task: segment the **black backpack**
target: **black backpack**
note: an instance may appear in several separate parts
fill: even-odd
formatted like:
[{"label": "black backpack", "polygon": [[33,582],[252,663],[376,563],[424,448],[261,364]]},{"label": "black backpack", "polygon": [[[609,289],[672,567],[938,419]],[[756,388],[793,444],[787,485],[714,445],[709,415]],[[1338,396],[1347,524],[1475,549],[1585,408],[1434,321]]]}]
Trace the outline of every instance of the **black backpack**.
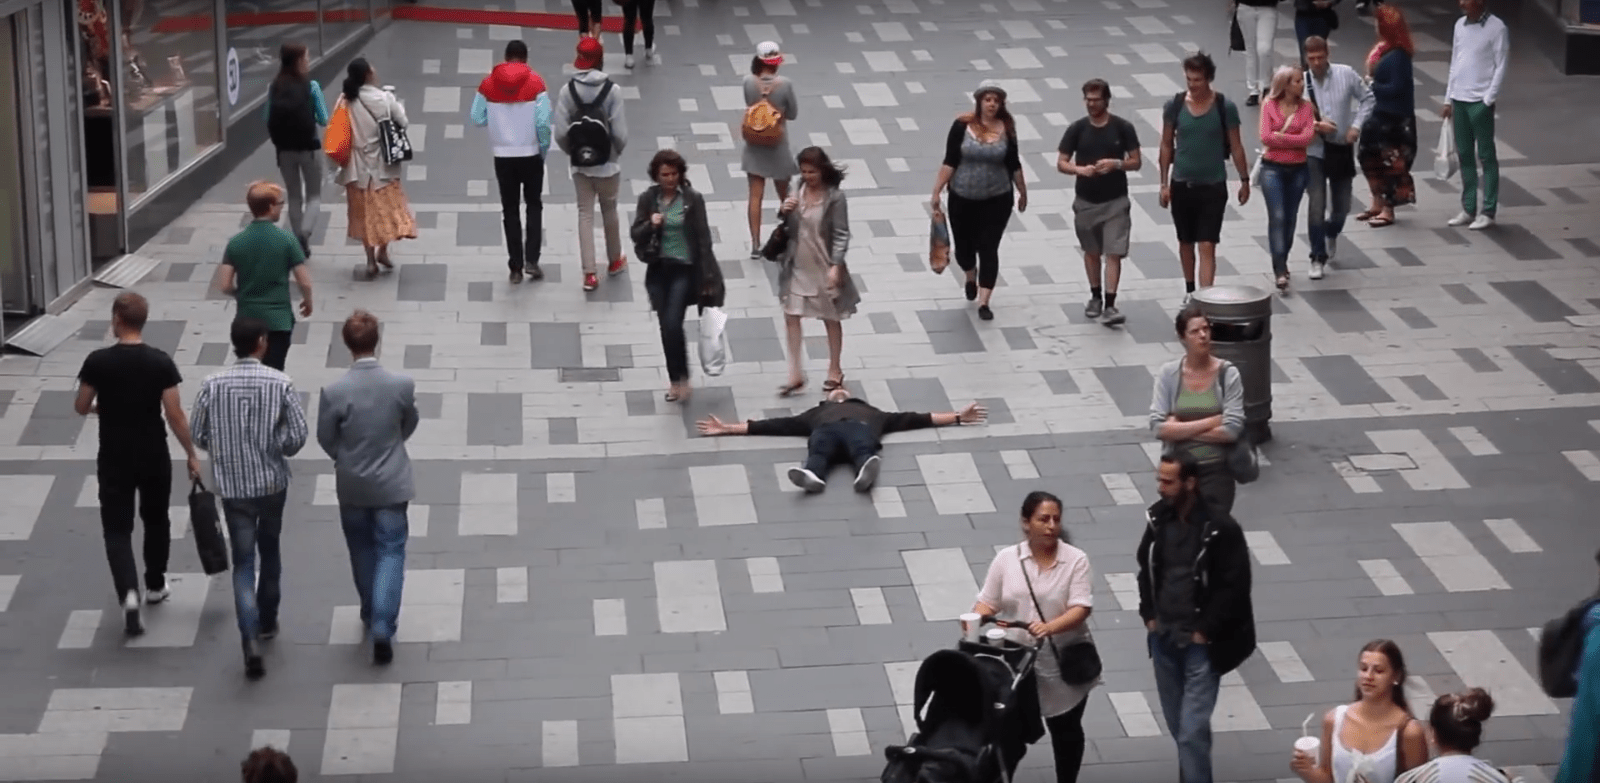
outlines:
[{"label": "black backpack", "polygon": [[301,151],[321,149],[313,108],[309,84],[294,81],[274,80],[269,87],[269,98],[270,106],[267,125],[270,139],[277,149]]},{"label": "black backpack", "polygon": [[614,84],[608,78],[593,102],[585,103],[579,98],[575,81],[569,81],[568,89],[575,107],[565,132],[571,165],[581,167],[597,166],[609,162],[612,154],[612,138],[608,120],[603,105]]},{"label": "black backpack", "polygon": [[[1222,157],[1225,161],[1231,158],[1231,143],[1226,122],[1226,107],[1228,103],[1226,98],[1221,92],[1214,92],[1216,99],[1213,106],[1217,109],[1220,124],[1222,129],[1222,140],[1223,152]],[[1174,104],[1178,112],[1184,111],[1186,107],[1186,101],[1187,91],[1176,94]],[[1177,115],[1175,111],[1170,119],[1175,129],[1177,125]]]},{"label": "black backpack", "polygon": [[1586,618],[1600,598],[1591,598],[1571,609],[1563,616],[1550,621],[1543,628],[1539,639],[1538,662],[1540,684],[1547,695],[1553,698],[1570,698],[1576,695],[1578,688],[1576,674],[1582,659],[1585,638],[1589,629]]}]

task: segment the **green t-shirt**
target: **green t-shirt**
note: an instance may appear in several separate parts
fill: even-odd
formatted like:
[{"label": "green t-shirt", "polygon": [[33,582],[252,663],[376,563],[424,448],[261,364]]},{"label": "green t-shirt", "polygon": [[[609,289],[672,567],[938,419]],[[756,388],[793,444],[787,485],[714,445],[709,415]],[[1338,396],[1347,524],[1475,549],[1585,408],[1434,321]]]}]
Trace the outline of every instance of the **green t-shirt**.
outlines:
[{"label": "green t-shirt", "polygon": [[[1229,144],[1223,125],[1229,130],[1241,127],[1238,106],[1217,92],[1211,108],[1204,116],[1196,117],[1190,112],[1183,97],[1176,96],[1166,104],[1163,114],[1165,122],[1174,126],[1175,131],[1172,181],[1194,183],[1218,183],[1227,181],[1225,152]],[[1224,112],[1225,120],[1219,120],[1219,111]]]},{"label": "green t-shirt", "polygon": [[294,268],[305,262],[304,254],[296,237],[270,220],[258,219],[230,240],[226,248],[222,263],[233,267],[235,271],[237,317],[261,319],[271,331],[291,331],[295,323],[289,286],[289,277]]},{"label": "green t-shirt", "polygon": [[[690,254],[685,198],[681,192],[662,210],[663,218],[660,254],[662,259],[672,263],[689,264],[692,260]],[[658,210],[663,203],[658,199]]]}]

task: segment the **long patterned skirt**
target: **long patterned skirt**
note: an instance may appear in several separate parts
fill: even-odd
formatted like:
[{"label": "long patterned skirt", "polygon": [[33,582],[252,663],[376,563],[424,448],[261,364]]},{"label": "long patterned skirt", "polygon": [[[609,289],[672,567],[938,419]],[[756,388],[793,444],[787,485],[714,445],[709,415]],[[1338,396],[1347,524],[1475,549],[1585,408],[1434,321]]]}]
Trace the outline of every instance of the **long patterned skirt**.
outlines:
[{"label": "long patterned skirt", "polygon": [[1375,112],[1362,127],[1357,155],[1359,164],[1372,192],[1380,202],[1389,207],[1416,203],[1415,187],[1411,171],[1417,152],[1416,120],[1414,114],[1404,116]]},{"label": "long patterned skirt", "polygon": [[346,184],[348,226],[348,236],[360,240],[366,247],[379,247],[403,238],[417,238],[416,224],[401,184],[397,179],[381,183],[373,182],[366,189],[356,183]]}]

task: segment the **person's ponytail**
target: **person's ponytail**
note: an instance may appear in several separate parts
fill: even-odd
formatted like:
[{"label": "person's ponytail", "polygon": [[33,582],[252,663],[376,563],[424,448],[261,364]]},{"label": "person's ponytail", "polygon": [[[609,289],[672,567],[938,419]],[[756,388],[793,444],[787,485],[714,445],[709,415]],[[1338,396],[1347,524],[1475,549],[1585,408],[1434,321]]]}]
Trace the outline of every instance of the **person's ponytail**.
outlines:
[{"label": "person's ponytail", "polygon": [[357,100],[361,86],[366,84],[371,72],[371,68],[368,62],[363,58],[357,58],[348,65],[346,77],[342,85],[342,93],[347,101]]}]

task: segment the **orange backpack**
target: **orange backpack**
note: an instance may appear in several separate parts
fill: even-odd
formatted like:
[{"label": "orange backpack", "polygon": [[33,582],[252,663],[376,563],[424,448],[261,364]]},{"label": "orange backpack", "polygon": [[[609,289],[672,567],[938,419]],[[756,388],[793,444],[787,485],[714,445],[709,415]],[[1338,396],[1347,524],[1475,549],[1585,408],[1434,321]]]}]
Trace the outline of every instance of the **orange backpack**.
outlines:
[{"label": "orange backpack", "polygon": [[783,137],[783,115],[768,99],[775,85],[769,82],[761,87],[761,99],[747,107],[742,126],[742,135],[748,144],[759,146],[777,146]]}]

